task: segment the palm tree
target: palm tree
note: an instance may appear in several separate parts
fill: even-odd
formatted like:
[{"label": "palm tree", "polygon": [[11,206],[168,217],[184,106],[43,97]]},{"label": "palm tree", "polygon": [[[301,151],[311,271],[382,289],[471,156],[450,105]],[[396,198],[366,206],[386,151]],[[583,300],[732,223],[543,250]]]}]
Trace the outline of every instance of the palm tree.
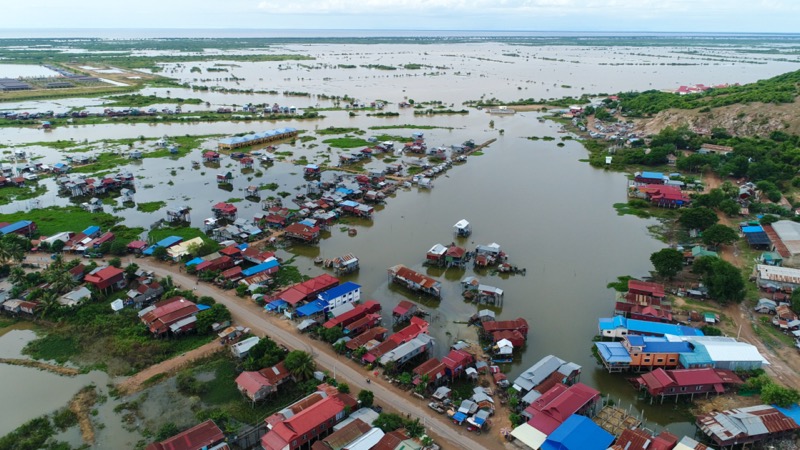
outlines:
[{"label": "palm tree", "polygon": [[58,293],[63,293],[68,291],[75,287],[77,283],[69,271],[63,270],[53,276],[52,280],[50,281],[51,285],[52,291]]},{"label": "palm tree", "polygon": [[23,248],[19,243],[12,240],[4,240],[0,240],[0,265],[5,265],[14,262],[19,263],[25,258],[25,252]]},{"label": "palm tree", "polygon": [[8,279],[14,286],[20,285],[25,282],[25,273],[23,269],[19,267],[14,267],[10,272]]},{"label": "palm tree", "polygon": [[286,368],[296,380],[305,380],[312,377],[316,368],[316,364],[312,356],[308,353],[299,350],[295,350],[288,353],[284,361],[284,364]]},{"label": "palm tree", "polygon": [[60,309],[61,305],[58,301],[58,296],[55,291],[50,290],[45,293],[40,299],[40,317],[44,318],[56,310]]}]

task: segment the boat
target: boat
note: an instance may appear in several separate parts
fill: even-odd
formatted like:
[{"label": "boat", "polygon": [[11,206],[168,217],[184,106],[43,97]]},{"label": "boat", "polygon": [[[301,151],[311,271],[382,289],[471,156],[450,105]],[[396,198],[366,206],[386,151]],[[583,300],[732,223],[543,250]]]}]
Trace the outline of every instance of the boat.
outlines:
[{"label": "boat", "polygon": [[319,265],[323,263],[323,259],[320,255],[313,260],[314,264]]},{"label": "boat", "polygon": [[465,219],[461,219],[453,226],[455,235],[458,237],[466,237],[470,236],[471,232],[472,232],[470,223]]},{"label": "boat", "polygon": [[352,237],[357,235],[357,230],[355,228],[351,228],[349,229],[348,230],[348,235]]},{"label": "boat", "polygon": [[513,361],[513,357],[493,357],[491,361],[498,364],[510,363]]}]

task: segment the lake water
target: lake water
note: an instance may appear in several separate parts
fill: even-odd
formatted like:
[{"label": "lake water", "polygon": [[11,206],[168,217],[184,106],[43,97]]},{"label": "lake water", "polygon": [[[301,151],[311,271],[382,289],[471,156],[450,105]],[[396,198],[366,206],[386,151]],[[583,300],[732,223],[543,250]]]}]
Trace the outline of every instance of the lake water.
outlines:
[{"label": "lake water", "polygon": [[[512,378],[543,356],[551,354],[583,365],[583,381],[642,410],[652,425],[685,434],[690,428],[674,410],[640,406],[633,390],[619,374],[609,375],[597,367],[590,353],[592,337],[597,333],[597,318],[612,314],[613,292],[604,287],[619,275],[648,276],[650,254],[664,246],[647,232],[655,222],[616,214],[612,204],[626,201],[626,175],[594,169],[580,161],[587,153],[576,141],[555,142],[525,140],[529,136],[562,137],[556,124],[538,122],[538,112],[495,117],[473,109],[465,116],[414,117],[412,109],[398,109],[395,104],[409,97],[419,102],[437,100],[460,110],[462,101],[496,97],[502,99],[556,97],[594,92],[672,88],[681,84],[749,82],[798,68],[796,63],[763,59],[761,65],[738,62],[752,56],[729,53],[724,61],[707,60],[669,48],[635,48],[523,47],[492,43],[442,45],[288,45],[281,52],[303,52],[319,59],[301,62],[239,63],[230,70],[240,81],[223,80],[230,74],[206,72],[214,63],[169,64],[164,73],[194,84],[352,96],[365,102],[383,99],[401,116],[386,119],[326,111],[320,121],[238,122],[191,124],[112,124],[59,127],[48,134],[36,129],[1,129],[0,144],[17,145],[41,141],[69,140],[94,142],[104,139],[241,133],[293,125],[313,136],[315,130],[334,126],[366,129],[371,126],[413,124],[453,128],[424,130],[429,147],[498,138],[483,154],[437,178],[431,191],[399,191],[370,223],[357,223],[358,236],[350,237],[336,226],[319,246],[290,248],[304,274],[320,274],[311,261],[315,256],[334,257],[351,251],[361,259],[361,271],[349,278],[362,285],[363,296],[381,301],[387,324],[391,310],[402,298],[418,299],[388,283],[386,268],[401,263],[442,280],[444,297],[438,304],[423,301],[432,314],[432,333],[437,342],[436,354],[440,356],[459,338],[473,339],[474,331],[461,324],[479,308],[462,300],[458,281],[469,274],[505,291],[505,301],[497,319],[525,318],[532,327],[524,353],[507,369]],[[137,176],[136,202],[166,200],[169,206],[190,205],[193,225],[200,226],[214,203],[244,196],[247,185],[273,182],[292,194],[305,189],[300,167],[282,161],[266,169],[262,178],[241,174],[238,163],[226,157],[219,167],[190,168],[202,150],[181,158],[147,159],[122,166]],[[469,270],[440,270],[422,268],[426,251],[435,244],[453,242],[452,225],[463,217],[473,223],[474,235],[459,244],[471,250],[478,244],[499,243],[513,264],[527,269],[527,274],[504,277]],[[0,424],[0,434],[37,415],[59,408],[87,381],[83,378],[67,379],[36,371],[0,365],[0,376],[14,377],[15,382],[0,384],[0,398],[11,394],[38,398]],[[320,98],[196,92],[184,89],[147,89],[145,93],[176,97],[198,97],[210,105],[187,106],[186,110],[213,110],[222,105],[275,102],[289,106],[330,106],[331,102]],[[317,163],[354,150],[328,150],[321,137],[304,145],[281,144],[280,149]],[[45,110],[88,105],[100,108],[94,98],[7,104],[3,109]],[[118,212],[129,226],[146,226],[164,217],[163,212],[145,213],[127,209]],[[433,66],[420,70],[339,69],[337,64],[413,64]],[[47,147],[35,146],[28,148],[43,163],[61,162],[65,155]],[[52,180],[44,180],[50,191],[39,199],[41,206],[65,204],[69,201],[56,195]],[[218,190],[214,177],[224,171],[234,172],[233,191]],[[262,210],[257,202],[238,202],[239,216],[249,219]],[[30,208],[33,202],[23,201],[0,207],[0,213]],[[408,136],[414,129],[367,131]],[[95,143],[89,153],[115,150]],[[59,391],[51,396],[39,395],[41,386]],[[216,140],[211,138],[202,148],[215,148]],[[191,66],[202,67],[202,74],[191,73]],[[402,160],[409,164],[417,158],[405,156]],[[663,62],[698,65],[659,65]]]}]

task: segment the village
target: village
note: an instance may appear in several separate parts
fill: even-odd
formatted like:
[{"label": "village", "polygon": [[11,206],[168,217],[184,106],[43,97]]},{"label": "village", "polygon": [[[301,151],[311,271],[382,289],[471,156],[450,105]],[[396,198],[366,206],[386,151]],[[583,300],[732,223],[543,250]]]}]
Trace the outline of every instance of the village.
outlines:
[{"label": "village", "polygon": [[[67,140],[48,145],[8,147],[0,169],[0,193],[8,193],[15,219],[0,223],[1,261],[6,270],[0,283],[2,324],[33,324],[41,334],[13,364],[37,362],[44,371],[105,369],[113,378],[106,387],[146,450],[253,448],[269,450],[388,450],[468,447],[519,450],[603,450],[793,448],[800,425],[795,358],[800,342],[798,244],[800,233],[790,202],[763,183],[712,173],[709,161],[730,161],[742,150],[707,131],[667,154],[630,119],[622,95],[601,95],[566,109],[517,106],[476,107],[468,126],[447,117],[419,124],[381,123],[393,102],[352,100],[323,110],[334,118],[320,126],[306,121],[316,99],[276,99],[205,105],[206,113],[229,123],[200,137],[162,128],[133,139]],[[652,219],[647,228],[662,241],[653,257],[630,264],[642,269],[605,286],[579,267],[576,254],[565,267],[543,257],[547,241],[533,259],[523,248],[526,240],[557,241],[535,218],[520,219],[493,206],[537,204],[569,184],[571,175],[555,170],[533,176],[490,165],[497,157],[535,173],[515,149],[531,129],[561,134],[535,150],[559,152],[572,162],[590,148],[590,186],[568,193],[578,199],[608,183],[625,203],[613,205],[617,212]],[[109,119],[193,120],[190,104],[171,103],[150,107],[75,106],[68,112],[3,112],[5,127],[31,127],[46,136]],[[155,429],[136,410],[152,392],[174,392],[174,412],[186,416],[178,427],[165,416]],[[12,197],[44,186],[52,192],[42,199],[57,214],[76,217],[69,225],[34,214],[42,205],[36,197]],[[462,203],[429,201],[441,192],[468,198],[463,184],[479,185],[492,197]],[[531,193],[497,189],[500,179],[530,180],[550,184]],[[424,107],[403,95],[395,107],[420,116]],[[51,342],[67,342],[70,354],[44,358]],[[679,87],[675,95],[696,95],[725,85]],[[98,362],[87,355],[93,339],[108,347]],[[580,301],[603,304],[600,315],[570,301],[580,295]],[[460,113],[432,100],[426,104],[443,115]],[[589,283],[594,293],[575,294],[568,287]],[[576,221],[571,218],[558,224],[577,236]],[[571,351],[583,341],[589,363]],[[82,434],[93,413],[79,412]],[[637,248],[634,235],[621,246]],[[590,316],[591,327],[573,316]],[[553,335],[566,343],[553,349]],[[402,129],[391,136],[378,130]],[[571,252],[562,241],[558,252]]]}]

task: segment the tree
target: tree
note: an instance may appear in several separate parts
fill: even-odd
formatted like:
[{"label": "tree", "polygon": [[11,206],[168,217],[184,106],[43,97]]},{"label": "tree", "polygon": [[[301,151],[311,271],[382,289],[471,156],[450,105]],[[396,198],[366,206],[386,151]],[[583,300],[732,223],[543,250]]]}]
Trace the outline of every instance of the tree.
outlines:
[{"label": "tree", "polygon": [[792,310],[795,311],[800,311],[800,289],[794,289],[791,296],[791,300]]},{"label": "tree", "polygon": [[774,382],[770,382],[763,387],[760,395],[763,402],[767,404],[776,404],[781,407],[788,407],[800,401],[800,394],[797,390],[781,386]]},{"label": "tree", "polygon": [[420,394],[424,394],[428,386],[429,382],[429,376],[428,374],[424,374],[421,378],[420,376],[420,381],[418,385],[414,388],[416,392]]},{"label": "tree", "polygon": [[346,343],[345,341],[340,341],[336,343],[335,343],[333,347],[336,352],[340,354],[344,354],[347,350]]},{"label": "tree", "polygon": [[167,422],[160,426],[157,432],[155,437],[157,441],[161,441],[173,436],[180,432],[179,428],[172,422]]},{"label": "tree", "polygon": [[168,257],[168,253],[167,248],[160,246],[159,246],[154,249],[152,254],[154,258],[158,259],[159,260],[166,260]]},{"label": "tree", "polygon": [[326,342],[331,343],[335,342],[339,339],[344,336],[344,332],[342,326],[335,326],[337,327],[328,328],[320,327],[318,334],[319,333],[320,338]]},{"label": "tree", "polygon": [[373,426],[379,428],[386,433],[393,431],[400,428],[404,426],[404,420],[400,415],[391,413],[385,413],[381,412],[378,416],[373,422]]},{"label": "tree", "polygon": [[739,216],[740,210],[740,205],[734,200],[729,198],[722,201],[719,206],[720,211],[731,217]]},{"label": "tree", "polygon": [[348,384],[343,382],[339,382],[341,383],[338,383],[337,388],[338,392],[344,394],[349,394],[350,392],[350,388]]},{"label": "tree", "polygon": [[64,250],[65,242],[60,240],[56,240],[51,244],[50,248],[51,252],[56,253],[60,253]]},{"label": "tree", "polygon": [[312,377],[316,367],[316,363],[310,354],[300,350],[294,350],[289,352],[284,361],[284,365],[289,372],[298,380],[306,380]]},{"label": "tree", "polygon": [[679,218],[679,222],[685,227],[691,229],[698,229],[703,230],[718,222],[718,217],[714,211],[705,207],[696,207],[684,209]]},{"label": "tree", "polygon": [[58,295],[55,291],[50,290],[43,295],[40,299],[39,303],[40,307],[40,317],[45,318],[49,316],[54,312],[60,309],[61,305],[58,301]]},{"label": "tree", "polygon": [[5,265],[14,262],[19,263],[25,258],[25,251],[22,245],[12,239],[7,239],[5,236],[0,242],[0,265]]},{"label": "tree", "polygon": [[651,254],[650,260],[659,276],[670,280],[682,270],[684,259],[683,254],[678,250],[670,248],[665,248],[655,253]]},{"label": "tree", "polygon": [[136,272],[139,270],[139,266],[135,263],[130,263],[124,270],[125,275],[128,280],[132,280],[137,277],[136,276]]},{"label": "tree", "polygon": [[121,268],[122,264],[122,263],[119,257],[114,257],[109,260],[108,264],[113,267],[117,268]]},{"label": "tree", "polygon": [[109,251],[112,255],[119,256],[123,256],[127,254],[127,245],[123,241],[119,240],[114,240],[110,246]]},{"label": "tree", "polygon": [[368,408],[372,406],[374,402],[374,392],[367,390],[361,390],[358,395],[358,400],[362,407],[366,407]]},{"label": "tree", "polygon": [[721,224],[714,224],[707,228],[702,235],[702,242],[707,245],[715,247],[722,245],[729,245],[738,240],[738,234],[731,228]]},{"label": "tree", "polygon": [[703,282],[708,289],[709,296],[724,304],[732,301],[739,302],[744,299],[745,289],[744,281],[738,268],[724,260],[710,256],[704,256],[694,261],[692,271],[701,275]]},{"label": "tree", "polygon": [[209,309],[202,311],[197,314],[196,329],[198,333],[205,334],[211,332],[213,323],[222,323],[231,319],[231,314],[225,305],[219,304],[214,304]]},{"label": "tree", "polygon": [[424,433],[424,426],[420,422],[419,418],[417,418],[412,421],[405,421],[405,428],[408,435],[412,438],[416,438],[420,436]]},{"label": "tree", "polygon": [[411,384],[413,379],[411,373],[407,372],[402,372],[398,377],[399,382],[404,385],[409,385]]}]

